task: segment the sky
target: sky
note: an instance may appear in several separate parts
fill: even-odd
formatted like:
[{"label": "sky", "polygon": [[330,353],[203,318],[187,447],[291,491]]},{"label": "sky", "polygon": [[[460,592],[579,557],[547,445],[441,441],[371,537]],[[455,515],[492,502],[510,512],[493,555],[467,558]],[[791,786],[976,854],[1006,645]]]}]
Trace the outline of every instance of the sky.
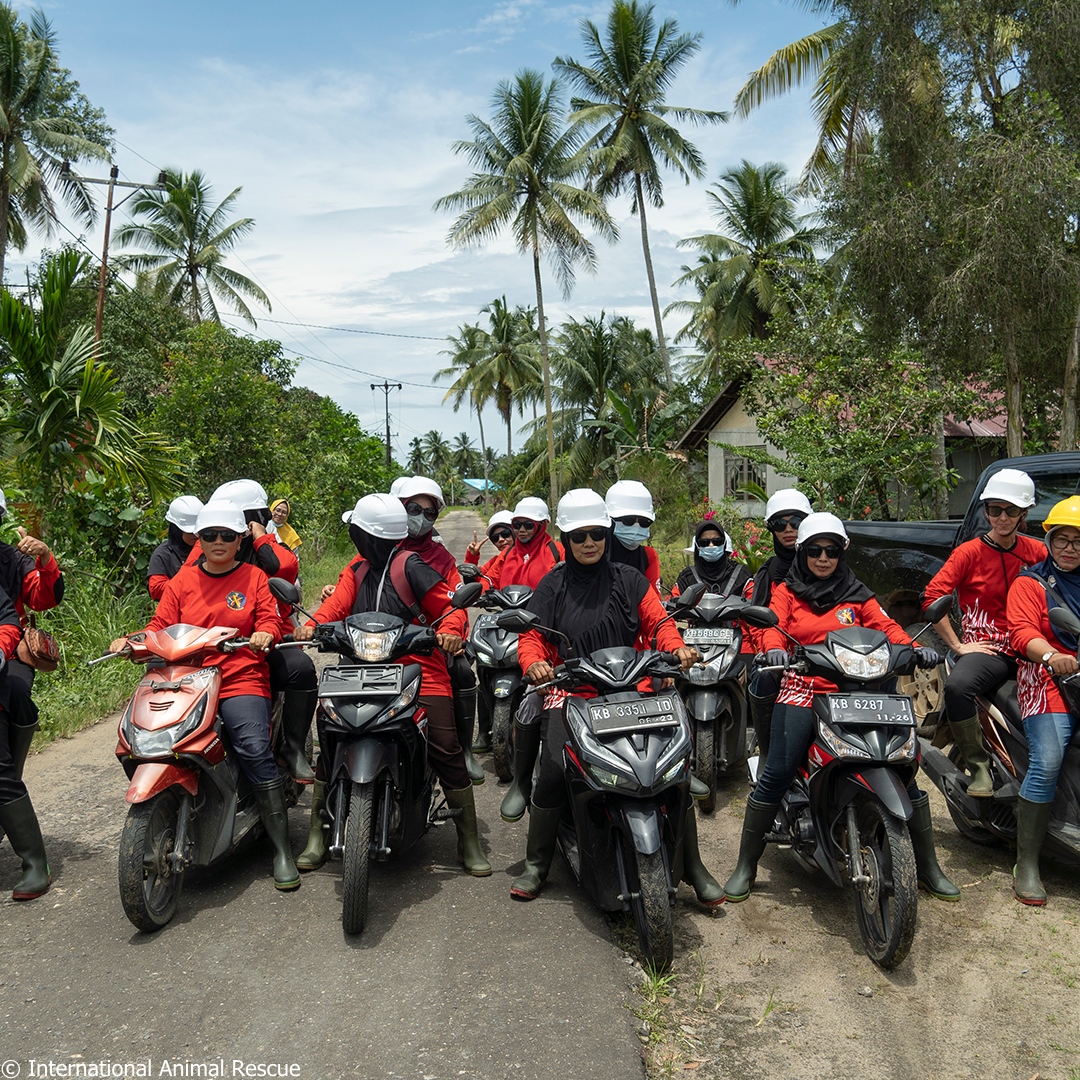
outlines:
[{"label": "sky", "polygon": [[[201,169],[212,184],[215,203],[239,186],[236,211],[256,224],[226,263],[261,285],[274,306],[252,333],[280,341],[287,354],[302,357],[294,381],[331,397],[380,437],[388,400],[395,457],[404,463],[410,439],[436,428],[448,439],[465,430],[478,440],[477,418],[443,403],[448,383],[434,374],[449,363],[447,339],[467,323],[485,320],[479,309],[503,294],[510,305],[535,305],[531,259],[518,253],[508,237],[479,249],[455,250],[445,242],[454,215],[433,212],[435,200],[461,187],[471,169],[451,144],[470,137],[466,116],[488,117],[495,86],[528,66],[550,75],[555,56],[582,58],[581,19],[603,26],[608,6],[541,0],[403,0],[397,3],[327,0],[310,8],[291,2],[75,0],[44,0],[40,5],[56,31],[59,57],[115,128],[120,179],[151,183],[160,168]],[[683,130],[706,158],[707,176],[686,186],[675,173],[664,174],[664,207],[649,211],[650,238],[661,304],[688,297],[670,286],[694,254],[677,249],[679,239],[716,229],[706,193],[726,169],[742,161],[782,163],[797,178],[814,144],[807,89],[763,107],[748,120]],[[678,0],[655,3],[656,19],[674,18],[682,31],[703,33],[701,50],[679,75],[668,96],[669,104],[728,111],[744,79],[776,49],[824,25],[794,0]],[[550,323],[607,312],[653,327],[638,226],[625,199],[611,205],[622,236],[615,246],[598,239],[596,276],[579,273],[573,294],[566,300],[545,266],[545,307]],[[493,410],[483,416],[487,442],[505,449],[505,429]],[[104,214],[94,229],[74,231],[97,260],[102,248]],[[19,281],[38,250],[9,255],[8,280]],[[686,320],[675,313],[664,321],[669,339]],[[370,384],[386,380],[404,385],[386,396]],[[107,176],[106,165],[75,166],[85,175]],[[226,316],[225,324],[243,330],[243,321]],[[15,3],[25,17],[32,5]]]}]

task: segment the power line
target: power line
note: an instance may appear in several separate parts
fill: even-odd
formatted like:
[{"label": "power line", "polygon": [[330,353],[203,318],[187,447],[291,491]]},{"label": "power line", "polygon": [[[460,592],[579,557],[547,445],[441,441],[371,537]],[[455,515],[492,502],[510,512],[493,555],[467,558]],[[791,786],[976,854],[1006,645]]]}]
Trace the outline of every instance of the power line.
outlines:
[{"label": "power line", "polygon": [[363,329],[349,328],[300,322],[288,322],[271,318],[262,317],[262,321],[280,325],[295,326],[306,328],[327,330],[337,332],[415,340],[423,340],[445,342],[447,338],[427,335],[420,335],[388,332]]}]

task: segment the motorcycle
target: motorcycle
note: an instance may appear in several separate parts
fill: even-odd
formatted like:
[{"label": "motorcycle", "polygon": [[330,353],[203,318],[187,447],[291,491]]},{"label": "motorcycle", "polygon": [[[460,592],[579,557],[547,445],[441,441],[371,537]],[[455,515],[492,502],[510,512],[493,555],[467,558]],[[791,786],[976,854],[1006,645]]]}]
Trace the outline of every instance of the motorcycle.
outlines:
[{"label": "motorcycle", "polygon": [[743,600],[707,593],[687,615],[688,627],[681,632],[684,641],[698,649],[703,659],[678,677],[679,689],[692,723],[695,743],[694,773],[709,789],[707,797],[696,800],[702,811],[711,813],[715,808],[718,778],[741,770],[747,759],[747,706],[744,671],[740,654],[742,639],[740,616],[747,605]]},{"label": "motorcycle", "polygon": [[[121,718],[115,754],[131,782],[124,798],[130,806],[121,835],[118,859],[119,892],[126,916],[141,931],[154,931],[166,925],[175,915],[187,869],[216,865],[228,858],[248,835],[258,835],[262,828],[256,797],[222,731],[218,714],[221,654],[247,646],[235,628],[178,624],[128,638],[130,652],[110,653],[90,663],[125,655],[147,668]],[[295,806],[300,790],[284,766],[280,700],[272,710],[272,746],[284,781],[286,806]]]},{"label": "motorcycle", "polygon": [[[509,585],[504,588],[487,590],[474,604],[483,611],[474,622],[467,647],[469,658],[475,661],[478,684],[480,709],[491,719],[491,740],[494,765],[499,779],[508,782],[513,778],[513,736],[514,718],[526,689],[518,660],[517,643],[518,635],[497,625],[497,612],[524,609],[532,596],[532,589],[525,585]],[[460,569],[463,581],[479,573],[470,563]],[[466,568],[476,572],[468,575]]]},{"label": "motorcycle", "polygon": [[[886,970],[900,965],[910,951],[916,924],[918,888],[915,855],[907,824],[913,813],[907,787],[919,769],[919,747],[910,697],[885,691],[897,675],[910,673],[916,663],[912,646],[892,644],[882,631],[852,625],[829,633],[822,644],[795,645],[790,668],[804,675],[819,676],[836,685],[837,691],[812,695],[817,732],[806,759],[781,802],[768,842],[786,845],[804,868],[822,871],[836,886],[853,888],[857,923],[867,956]],[[952,599],[944,596],[927,610],[928,627],[946,614]],[[756,784],[759,761],[751,757],[751,778]]]},{"label": "motorcycle", "polygon": [[[954,745],[948,754],[922,739],[922,768],[945,798],[947,810],[961,835],[976,844],[989,847],[1016,843],[1016,807],[1021,785],[1029,766],[1029,751],[1018,704],[1015,681],[1009,680],[987,695],[977,698],[978,710],[995,786],[993,798],[973,798],[967,794],[968,779],[961,754]],[[1043,849],[1049,855],[1075,865],[1080,862],[1080,726],[1066,748]],[[1080,715],[1080,675],[1071,675],[1057,680],[1073,715]],[[1051,623],[1068,633],[1080,635],[1080,622],[1070,611],[1056,606],[1048,612]]]},{"label": "motorcycle", "polygon": [[[429,655],[436,645],[435,622],[422,627],[385,613],[370,612],[351,615],[341,621],[316,625],[310,645],[320,652],[339,653],[339,663],[321,671],[316,718],[322,760],[325,765],[326,800],[323,815],[329,830],[327,849],[329,859],[343,861],[342,922],[345,933],[360,934],[367,923],[371,860],[384,861],[411,848],[434,822],[450,818],[444,802],[435,798],[436,777],[428,762],[427,712],[419,702],[422,669],[418,663],[400,663],[406,655]],[[276,577],[270,580],[271,593],[282,603],[299,608],[299,589]],[[451,603],[455,609],[468,607],[481,592],[480,584],[460,585]]]}]

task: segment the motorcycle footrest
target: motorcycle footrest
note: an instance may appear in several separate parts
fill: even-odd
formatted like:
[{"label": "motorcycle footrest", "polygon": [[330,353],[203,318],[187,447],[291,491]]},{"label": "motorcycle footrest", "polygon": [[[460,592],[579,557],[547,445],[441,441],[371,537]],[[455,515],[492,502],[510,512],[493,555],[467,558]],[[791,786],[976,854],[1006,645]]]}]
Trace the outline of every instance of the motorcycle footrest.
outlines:
[{"label": "motorcycle footrest", "polygon": [[452,809],[444,805],[433,813],[432,818],[433,823],[443,823],[460,817],[463,812],[461,808]]}]

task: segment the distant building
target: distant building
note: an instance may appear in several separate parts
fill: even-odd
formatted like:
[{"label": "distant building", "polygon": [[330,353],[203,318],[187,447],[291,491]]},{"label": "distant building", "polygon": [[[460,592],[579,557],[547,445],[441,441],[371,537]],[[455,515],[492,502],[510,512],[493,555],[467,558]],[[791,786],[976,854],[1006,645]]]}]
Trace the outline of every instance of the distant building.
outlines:
[{"label": "distant building", "polygon": [[486,484],[489,493],[493,495],[500,490],[499,486],[493,482],[485,482],[484,478],[461,478],[464,489],[461,498],[461,503],[465,505],[474,506],[483,501]]}]

